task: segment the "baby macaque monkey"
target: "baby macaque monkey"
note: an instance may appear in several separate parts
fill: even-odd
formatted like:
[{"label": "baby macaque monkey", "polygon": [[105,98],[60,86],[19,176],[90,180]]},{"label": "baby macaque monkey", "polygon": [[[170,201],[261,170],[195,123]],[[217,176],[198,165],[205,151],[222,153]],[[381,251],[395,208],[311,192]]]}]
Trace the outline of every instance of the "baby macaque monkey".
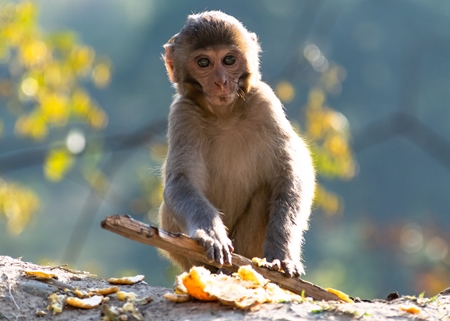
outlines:
[{"label": "baby macaque monkey", "polygon": [[[230,265],[232,252],[248,257],[262,257],[284,271],[287,276],[298,276],[304,273],[301,256],[303,233],[307,228],[315,189],[315,175],[309,151],[303,140],[296,134],[286,117],[281,103],[269,86],[261,80],[259,69],[259,54],[261,49],[255,34],[250,32],[235,18],[218,11],[211,11],[189,16],[184,27],[164,45],[165,51],[164,59],[169,78],[176,89],[168,120],[168,155],[163,169],[164,185],[164,200],[159,213],[160,227],[168,231],[184,233],[193,238],[205,249],[208,259],[223,265]],[[199,263],[173,253],[168,253],[169,257],[185,270]]]}]

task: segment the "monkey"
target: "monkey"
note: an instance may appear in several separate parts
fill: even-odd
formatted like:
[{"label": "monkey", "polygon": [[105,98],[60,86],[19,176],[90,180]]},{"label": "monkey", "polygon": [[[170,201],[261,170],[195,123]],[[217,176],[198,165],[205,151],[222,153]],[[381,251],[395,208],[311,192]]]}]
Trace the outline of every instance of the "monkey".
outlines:
[{"label": "monkey", "polygon": [[[256,34],[249,31],[235,18],[220,11],[207,11],[201,13],[189,15],[183,28],[164,45],[165,52],[162,56],[170,81],[176,89],[168,116],[168,154],[162,167],[163,199],[158,216],[160,227],[165,230],[183,233],[196,240],[204,249],[209,262],[215,261],[219,266],[230,265],[233,252],[249,258],[262,257],[273,264],[272,269],[281,271],[288,277],[297,277],[305,273],[301,256],[304,232],[307,228],[315,191],[315,174],[312,158],[304,140],[299,137],[288,120],[282,104],[273,91],[261,78],[259,57],[261,50]],[[166,253],[175,264],[186,270],[200,263],[173,253]]]}]

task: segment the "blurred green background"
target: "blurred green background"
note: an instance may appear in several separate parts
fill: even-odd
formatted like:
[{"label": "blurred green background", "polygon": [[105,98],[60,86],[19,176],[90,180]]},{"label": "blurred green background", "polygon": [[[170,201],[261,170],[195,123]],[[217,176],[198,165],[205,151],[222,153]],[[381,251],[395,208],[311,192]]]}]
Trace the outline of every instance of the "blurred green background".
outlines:
[{"label": "blurred green background", "polygon": [[69,263],[72,267],[91,271],[103,277],[142,272],[150,285],[171,286],[175,270],[150,247],[133,242],[101,229],[100,222],[106,215],[127,214],[148,223],[154,223],[161,196],[159,169],[165,153],[166,119],[173,92],[161,60],[162,45],[181,28],[188,14],[205,10],[221,10],[241,20],[248,29],[257,33],[263,49],[261,64],[263,79],[271,85],[285,105],[289,118],[311,146],[318,171],[318,188],[314,210],[304,249],[304,257],[307,269],[306,279],[325,287],[333,287],[363,298],[383,298],[391,291],[432,296],[450,285],[449,229],[450,185],[450,59],[450,3],[446,1],[390,0],[364,1],[287,0],[280,2],[269,0],[230,1],[80,0],[74,1],[44,0],[40,1],[0,1],[0,255],[8,255],[43,264]]}]

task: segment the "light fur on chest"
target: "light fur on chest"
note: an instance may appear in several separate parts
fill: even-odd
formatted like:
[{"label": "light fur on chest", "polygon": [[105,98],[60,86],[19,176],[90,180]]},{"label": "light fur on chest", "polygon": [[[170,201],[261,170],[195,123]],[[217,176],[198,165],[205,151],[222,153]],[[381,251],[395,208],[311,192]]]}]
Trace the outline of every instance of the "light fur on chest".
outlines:
[{"label": "light fur on chest", "polygon": [[216,128],[210,131],[210,139],[207,152],[205,153],[206,161],[209,165],[207,169],[207,180],[205,193],[207,197],[217,208],[225,213],[230,212],[236,213],[244,210],[255,191],[268,181],[273,169],[273,164],[270,160],[273,158],[272,143],[262,128],[251,133],[246,132],[247,127],[245,123],[240,123],[233,126],[221,128]]}]

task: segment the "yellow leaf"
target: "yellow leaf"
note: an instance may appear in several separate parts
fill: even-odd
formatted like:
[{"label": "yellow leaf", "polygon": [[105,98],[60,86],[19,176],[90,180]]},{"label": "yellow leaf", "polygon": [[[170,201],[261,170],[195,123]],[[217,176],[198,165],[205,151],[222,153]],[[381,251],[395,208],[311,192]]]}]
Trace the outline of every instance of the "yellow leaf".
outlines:
[{"label": "yellow leaf", "polygon": [[82,90],[78,90],[73,93],[72,98],[73,109],[74,113],[78,114],[79,115],[84,116],[88,115],[91,105],[90,97],[89,96],[85,91]]},{"label": "yellow leaf", "polygon": [[36,10],[36,6],[33,2],[29,1],[25,1],[17,5],[17,16],[18,20],[22,23],[29,23],[35,19],[37,8]]},{"label": "yellow leaf", "polygon": [[44,171],[45,177],[51,181],[58,181],[62,179],[67,171],[72,167],[73,163],[73,157],[67,150],[63,149],[57,150],[51,150],[45,161],[44,167]]},{"label": "yellow leaf", "polygon": [[99,108],[93,108],[89,111],[88,115],[88,119],[92,127],[98,129],[100,129],[105,128],[108,122],[108,118],[105,112]]},{"label": "yellow leaf", "polygon": [[44,79],[45,85],[51,88],[54,87],[61,87],[63,84],[63,82],[62,67],[55,62],[51,62],[45,66],[44,71],[43,77]]},{"label": "yellow leaf", "polygon": [[47,47],[45,43],[41,41],[30,41],[20,47],[21,59],[25,66],[31,66],[40,65],[46,62],[50,57],[50,52]]},{"label": "yellow leaf", "polygon": [[14,235],[17,235],[21,233],[28,222],[31,216],[39,208],[39,201],[35,194],[19,185],[10,182],[0,181],[0,213],[6,215],[8,232]]},{"label": "yellow leaf", "polygon": [[103,88],[107,86],[109,84],[111,76],[111,72],[109,64],[105,63],[98,63],[94,68],[92,72],[92,77],[94,84],[98,87]]},{"label": "yellow leaf", "polygon": [[291,102],[294,99],[295,95],[295,89],[290,82],[285,81],[282,81],[276,86],[275,90],[277,94],[277,95],[282,102],[287,103]]},{"label": "yellow leaf", "polygon": [[56,49],[61,50],[70,50],[74,45],[77,41],[77,34],[71,31],[66,30],[64,31],[57,31],[53,33],[49,36],[49,40],[50,42]]},{"label": "yellow leaf", "polygon": [[340,136],[336,135],[332,135],[331,137],[327,139],[325,143],[325,147],[333,154],[337,156],[337,157],[342,156],[348,153],[348,146],[345,140]]},{"label": "yellow leaf", "polygon": [[23,115],[19,117],[16,123],[15,127],[15,131],[20,135],[27,136],[32,138],[38,140],[45,138],[48,132],[47,126],[45,120],[40,113],[34,113],[30,115]]},{"label": "yellow leaf", "polygon": [[95,57],[95,52],[92,48],[85,46],[81,47],[73,48],[70,59],[70,64],[73,69],[77,74],[82,75],[86,75],[86,73],[91,67]]},{"label": "yellow leaf", "polygon": [[322,107],[325,101],[325,95],[323,91],[324,90],[318,89],[317,88],[310,91],[308,98],[308,105],[312,108],[318,108]]},{"label": "yellow leaf", "polygon": [[61,94],[51,93],[53,94],[44,95],[41,99],[41,103],[40,107],[44,116],[48,122],[54,123],[63,124],[68,120],[69,114],[69,109],[67,103],[67,97]]},{"label": "yellow leaf", "polygon": [[344,205],[342,200],[335,194],[326,190],[320,185],[318,185],[315,192],[315,196],[314,200],[315,206],[319,207],[323,210],[326,215],[330,216],[342,214]]}]

